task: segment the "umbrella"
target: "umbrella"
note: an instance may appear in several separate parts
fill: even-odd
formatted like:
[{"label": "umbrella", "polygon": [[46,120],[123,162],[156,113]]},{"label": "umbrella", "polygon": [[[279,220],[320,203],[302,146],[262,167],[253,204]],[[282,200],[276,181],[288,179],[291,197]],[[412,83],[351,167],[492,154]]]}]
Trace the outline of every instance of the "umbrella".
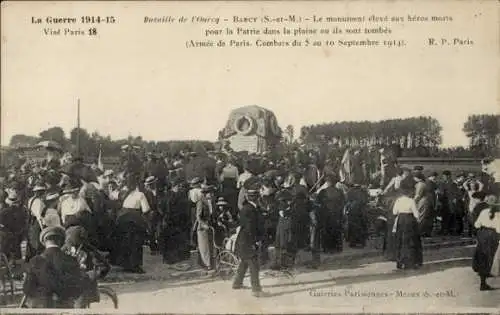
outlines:
[{"label": "umbrella", "polygon": [[36,147],[41,147],[46,149],[49,150],[63,151],[61,146],[60,144],[56,142],[51,140],[46,140],[48,141],[42,141],[37,144]]},{"label": "umbrella", "polygon": [[70,176],[73,176],[78,177],[82,179],[87,182],[97,182],[97,177],[94,171],[91,167],[85,164],[79,162],[75,162],[66,165],[62,168],[61,172],[62,172]]}]

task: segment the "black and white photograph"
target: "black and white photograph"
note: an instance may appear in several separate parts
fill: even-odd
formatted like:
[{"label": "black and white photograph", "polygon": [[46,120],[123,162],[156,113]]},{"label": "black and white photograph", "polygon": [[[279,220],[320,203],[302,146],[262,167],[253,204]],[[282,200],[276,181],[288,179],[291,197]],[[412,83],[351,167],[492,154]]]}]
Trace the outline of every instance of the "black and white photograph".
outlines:
[{"label": "black and white photograph", "polygon": [[388,1],[298,1],[2,1],[1,8],[0,195],[0,313],[68,314],[74,311],[93,313],[185,313],[189,314],[292,313],[498,313],[500,309],[500,9],[498,0]]}]

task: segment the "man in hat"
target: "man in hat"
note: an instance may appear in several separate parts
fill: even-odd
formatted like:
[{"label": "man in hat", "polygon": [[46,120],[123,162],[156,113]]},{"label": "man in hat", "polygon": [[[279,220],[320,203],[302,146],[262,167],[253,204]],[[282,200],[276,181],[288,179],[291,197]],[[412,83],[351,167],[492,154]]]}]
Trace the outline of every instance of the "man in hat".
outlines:
[{"label": "man in hat", "polygon": [[181,179],[176,179],[171,182],[171,187],[168,193],[168,204],[165,210],[165,215],[163,216],[162,227],[160,232],[159,245],[163,258],[163,263],[170,265],[180,262],[189,258],[190,254],[189,247],[189,243],[192,226],[190,219],[190,209],[188,195]]},{"label": "man in hat", "polygon": [[50,227],[43,229],[40,235],[40,242],[45,245],[45,250],[41,254],[36,256],[31,260],[27,269],[26,278],[23,285],[23,291],[27,299],[27,305],[31,308],[67,308],[82,307],[85,305],[75,305],[75,301],[85,292],[89,284],[89,279],[81,269],[76,259],[64,253],[61,248],[64,243],[65,237],[65,232],[63,228],[59,227]]},{"label": "man in hat", "polygon": [[44,196],[46,189],[45,183],[38,181],[34,186],[32,190],[34,195],[29,199],[28,204],[28,209],[30,213],[29,225],[28,230],[28,239],[27,246],[26,261],[28,261],[34,256],[42,252],[42,245],[39,241],[39,237],[40,233],[44,226],[43,219],[45,214],[46,206],[44,200]]},{"label": "man in hat", "polygon": [[237,183],[239,175],[238,169],[235,165],[234,157],[229,157],[226,165],[222,168],[220,177],[220,181],[222,190],[222,194],[229,203],[232,209],[235,210],[237,207],[238,196]]},{"label": "man in hat", "polygon": [[311,219],[311,209],[309,199],[309,193],[306,187],[300,184],[300,181],[302,177],[302,173],[296,170],[290,172],[289,178],[289,182],[286,186],[290,191],[293,197],[291,220],[292,228],[294,234],[296,238],[296,243],[297,249],[302,249],[310,245],[310,234],[309,228],[313,223]]},{"label": "man in hat", "polygon": [[296,238],[293,234],[291,221],[293,197],[291,193],[287,190],[284,190],[279,193],[277,197],[279,204],[278,208],[279,210],[279,217],[276,230],[275,243],[275,259],[274,263],[271,267],[271,269],[276,270],[286,269],[294,265],[297,248],[294,241]]},{"label": "man in hat", "polygon": [[320,229],[322,232],[322,247],[326,253],[337,252],[341,252],[343,249],[343,235],[342,231],[343,211],[345,203],[345,196],[343,192],[335,186],[339,180],[335,174],[330,174],[325,177],[325,187],[319,192],[318,201],[320,208],[319,218],[320,218],[319,222],[321,226]]},{"label": "man in hat", "polygon": [[145,168],[145,178],[153,176],[156,178],[157,184],[156,182],[157,187],[156,188],[159,192],[163,192],[166,185],[166,179],[168,174],[168,170],[167,166],[163,160],[158,157],[155,153],[149,152],[147,156],[147,160]]},{"label": "man in hat", "polygon": [[8,195],[5,201],[6,207],[0,211],[0,223],[3,232],[10,236],[7,248],[2,250],[12,262],[22,259],[21,247],[21,243],[27,234],[28,228],[27,230],[28,214],[27,210],[23,207],[18,185],[13,185],[8,192]]},{"label": "man in hat", "polygon": [[154,176],[150,176],[144,181],[145,188],[144,193],[146,197],[151,208],[151,210],[148,214],[148,219],[150,227],[149,230],[149,243],[152,255],[156,255],[158,252],[158,236],[160,227],[161,219],[163,215],[165,204],[164,205],[165,200],[163,192],[158,191],[158,179]]},{"label": "man in hat", "polygon": [[461,227],[457,205],[457,201],[460,197],[460,191],[458,187],[454,181],[453,181],[451,172],[448,169],[443,172],[443,179],[440,185],[439,192],[441,208],[441,213],[442,223],[441,234],[446,235],[453,234],[457,235]]},{"label": "man in hat", "polygon": [[494,185],[494,179],[492,175],[493,175],[494,171],[492,168],[492,159],[488,158],[484,158],[486,159],[481,160],[481,172],[478,179],[482,184],[483,188],[482,190],[486,192],[486,194],[490,194],[491,190]]},{"label": "man in hat", "polygon": [[244,185],[246,181],[255,176],[256,176],[257,166],[256,168],[257,161],[253,159],[249,159],[244,162],[244,172],[238,177],[237,188],[240,189],[238,196],[238,209],[242,209],[246,194],[245,191],[245,187]]},{"label": "man in hat", "polygon": [[191,227],[193,227],[196,221],[196,203],[202,198],[203,194],[201,187],[202,182],[201,178],[197,177],[196,177],[194,178],[193,178],[189,181],[190,189],[188,193],[188,198],[192,205],[190,213],[191,223]]},{"label": "man in hat", "polygon": [[[80,225],[87,229],[87,231],[90,231],[92,222],[91,223],[90,216],[91,210],[85,199],[81,196],[80,191],[82,185],[80,181],[76,178],[71,178],[69,184],[63,191],[63,195],[60,199],[58,209],[62,220],[62,224],[67,227],[71,225]],[[84,219],[83,221],[79,219]]]},{"label": "man in hat", "polygon": [[258,297],[264,296],[260,283],[259,274],[260,265],[259,260],[259,248],[262,237],[262,232],[260,228],[259,211],[257,204],[259,194],[260,184],[257,178],[249,179],[245,182],[245,201],[240,212],[240,231],[236,243],[236,252],[241,260],[236,273],[233,283],[233,289],[239,289],[243,288],[243,279],[248,269],[250,269],[250,277],[253,296]]},{"label": "man in hat", "polygon": [[489,208],[491,206],[485,201],[487,194],[483,191],[477,191],[471,194],[471,200],[473,204],[474,205],[472,209],[469,209],[468,214],[468,218],[469,236],[471,237],[476,235],[476,230],[474,226],[474,224],[482,210]]}]

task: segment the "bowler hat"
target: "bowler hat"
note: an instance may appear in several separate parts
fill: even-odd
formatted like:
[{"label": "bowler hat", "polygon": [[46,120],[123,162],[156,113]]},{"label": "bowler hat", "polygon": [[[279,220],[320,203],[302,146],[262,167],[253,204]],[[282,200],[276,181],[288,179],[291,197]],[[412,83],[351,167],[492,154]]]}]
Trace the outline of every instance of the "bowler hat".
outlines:
[{"label": "bowler hat", "polygon": [[58,236],[62,238],[63,239],[65,239],[65,229],[59,226],[50,226],[52,227],[47,227],[43,229],[40,233],[40,237],[39,239],[41,243],[44,243],[47,238],[47,237],[54,236]]},{"label": "bowler hat", "polygon": [[451,175],[451,171],[447,170],[445,170],[444,172],[443,170],[443,175],[450,176]]}]

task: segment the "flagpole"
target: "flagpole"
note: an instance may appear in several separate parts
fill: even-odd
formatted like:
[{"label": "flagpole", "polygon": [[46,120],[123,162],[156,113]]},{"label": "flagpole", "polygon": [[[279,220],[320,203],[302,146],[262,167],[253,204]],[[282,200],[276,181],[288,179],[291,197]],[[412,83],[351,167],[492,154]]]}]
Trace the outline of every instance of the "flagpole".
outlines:
[{"label": "flagpole", "polygon": [[76,140],[77,152],[77,156],[80,156],[80,100],[78,97],[77,104],[77,136]]}]

